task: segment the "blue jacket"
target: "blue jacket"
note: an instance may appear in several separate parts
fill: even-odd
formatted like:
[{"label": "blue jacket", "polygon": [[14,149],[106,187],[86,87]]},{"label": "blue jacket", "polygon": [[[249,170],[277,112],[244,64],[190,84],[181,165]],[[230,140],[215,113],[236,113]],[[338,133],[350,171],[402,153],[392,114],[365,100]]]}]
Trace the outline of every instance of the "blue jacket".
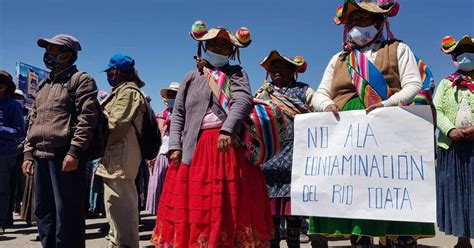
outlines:
[{"label": "blue jacket", "polygon": [[15,155],[17,152],[17,146],[19,142],[25,135],[25,127],[23,113],[23,109],[21,105],[10,97],[4,97],[0,99],[0,156],[11,155]]}]

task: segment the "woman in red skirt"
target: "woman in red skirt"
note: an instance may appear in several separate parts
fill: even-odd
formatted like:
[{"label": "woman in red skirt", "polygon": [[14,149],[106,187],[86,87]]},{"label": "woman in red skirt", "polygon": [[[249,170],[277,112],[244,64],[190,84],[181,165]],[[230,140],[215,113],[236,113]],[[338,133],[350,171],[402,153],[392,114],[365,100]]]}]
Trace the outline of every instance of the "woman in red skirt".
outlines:
[{"label": "woman in red skirt", "polygon": [[[240,29],[235,36],[224,28],[215,28],[208,30],[204,22],[198,20],[193,26],[191,36],[198,41],[198,68],[188,73],[179,88],[175,102],[170,132],[170,163],[159,205],[155,229],[151,242],[158,247],[174,247],[178,248],[197,247],[268,247],[273,235],[273,226],[265,180],[260,168],[249,164],[239,143],[243,119],[248,116],[252,107],[249,82],[246,72],[239,65],[229,65],[229,61],[239,54],[238,49],[250,45],[250,37],[247,29]],[[219,98],[211,88],[209,80],[214,76],[224,84],[230,84],[230,91],[221,93]],[[205,52],[201,58],[201,49]]]}]

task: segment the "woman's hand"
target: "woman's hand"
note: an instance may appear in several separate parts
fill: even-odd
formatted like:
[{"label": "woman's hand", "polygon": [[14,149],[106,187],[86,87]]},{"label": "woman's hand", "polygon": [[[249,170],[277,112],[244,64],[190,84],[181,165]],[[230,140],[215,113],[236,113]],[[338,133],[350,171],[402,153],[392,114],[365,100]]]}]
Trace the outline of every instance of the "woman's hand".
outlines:
[{"label": "woman's hand", "polygon": [[182,155],[182,151],[180,150],[173,150],[175,151],[170,151],[170,153],[169,160],[175,164],[176,165],[180,165],[181,163]]},{"label": "woman's hand", "polygon": [[29,160],[25,160],[22,165],[22,171],[25,176],[32,176],[34,171],[34,165],[33,161]]},{"label": "woman's hand", "polygon": [[227,134],[221,133],[218,138],[218,150],[221,152],[226,152],[230,151],[231,145],[233,144],[233,140],[231,135]]},{"label": "woman's hand", "polygon": [[366,108],[366,113],[369,113],[374,110],[378,108],[384,107],[385,106],[381,103],[376,103],[378,104],[374,104]]},{"label": "woman's hand", "polygon": [[474,141],[474,126],[471,126],[471,127],[461,130],[464,135],[464,140],[467,141]]},{"label": "woman's hand", "polygon": [[151,170],[153,170],[154,165],[155,163],[155,159],[151,160],[146,160],[147,167]]},{"label": "woman's hand", "polygon": [[339,107],[335,104],[331,104],[327,106],[324,111],[327,112],[332,112],[337,119],[339,120],[340,116],[339,118],[339,111],[340,111]]},{"label": "woman's hand", "polygon": [[462,130],[458,129],[453,129],[448,132],[448,134],[449,138],[454,142],[462,141],[465,137],[465,134]]}]

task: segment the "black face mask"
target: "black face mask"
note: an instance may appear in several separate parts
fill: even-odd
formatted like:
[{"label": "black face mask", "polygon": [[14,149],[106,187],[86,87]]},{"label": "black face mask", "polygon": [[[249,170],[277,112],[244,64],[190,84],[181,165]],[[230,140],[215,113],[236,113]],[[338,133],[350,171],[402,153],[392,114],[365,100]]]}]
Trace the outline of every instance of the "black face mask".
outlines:
[{"label": "black face mask", "polygon": [[43,61],[45,65],[49,70],[53,70],[55,69],[63,63],[65,62],[63,61],[61,61],[60,56],[61,56],[65,53],[55,54],[54,54],[46,52],[44,55],[43,60]]}]

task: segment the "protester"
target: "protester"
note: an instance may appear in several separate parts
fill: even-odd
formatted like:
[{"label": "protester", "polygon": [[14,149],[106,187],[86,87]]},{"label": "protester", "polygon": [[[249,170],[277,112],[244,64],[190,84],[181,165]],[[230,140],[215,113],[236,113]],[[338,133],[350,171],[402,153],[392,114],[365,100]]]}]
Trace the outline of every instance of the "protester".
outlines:
[{"label": "protester", "polygon": [[[338,118],[338,112],[351,110],[364,109],[368,112],[381,107],[404,105],[410,104],[422,88],[421,78],[416,59],[413,53],[407,45],[395,39],[389,28],[388,18],[397,14],[400,5],[395,1],[361,1],[345,0],[344,5],[339,8],[335,20],[335,24],[344,24],[344,40],[343,51],[335,55],[331,60],[324,73],[322,80],[314,97],[318,111],[332,111]],[[397,247],[416,247],[416,240],[411,236],[399,236],[403,235],[411,235],[419,237],[435,236],[433,224],[390,221],[384,221],[349,219],[341,219],[316,217],[311,219],[310,232],[331,235],[351,235],[351,242],[353,247],[372,247],[371,237],[383,237],[388,236],[396,238],[387,241],[387,245],[393,245]],[[371,74],[370,83],[364,78],[364,74]],[[367,67],[358,68],[360,64],[367,65]],[[385,29],[387,36],[382,33]],[[384,238],[381,245],[385,245]]]},{"label": "protester", "polygon": [[[229,60],[238,57],[240,49],[250,44],[250,34],[247,29],[241,28],[235,36],[222,27],[207,30],[205,22],[199,21],[193,25],[191,35],[198,43],[198,52],[197,57],[198,68],[188,73],[180,86],[173,109],[173,119],[171,123],[169,147],[170,162],[162,195],[160,201],[152,242],[158,247],[266,247],[273,236],[273,227],[268,200],[268,195],[263,175],[260,168],[249,164],[242,147],[238,145],[238,138],[242,128],[242,121],[250,112],[252,105],[248,78],[241,66],[229,64]],[[221,93],[219,98],[215,97],[217,92],[211,90],[211,85],[216,85],[216,81],[227,82],[225,91],[213,88]],[[201,48],[204,48],[204,57],[201,57]]]},{"label": "protester", "polygon": [[138,222],[138,197],[135,182],[142,159],[137,136],[142,132],[143,115],[146,109],[145,100],[139,89],[146,84],[139,77],[135,67],[135,61],[132,57],[122,54],[115,54],[111,58],[109,63],[103,71],[107,73],[107,79],[112,89],[109,97],[101,102],[109,123],[109,134],[105,153],[98,167],[96,174],[104,178],[104,197],[107,219],[110,226],[108,237],[110,242],[109,247],[139,247]]},{"label": "protester", "polygon": [[14,196],[12,193],[15,187],[11,182],[16,173],[15,170],[18,142],[23,138],[25,131],[22,106],[14,100],[13,95],[16,88],[11,75],[7,71],[0,70],[0,233],[3,234],[7,226],[11,226],[13,224],[12,215],[12,210],[10,205],[14,202]]},{"label": "protester", "polygon": [[[11,172],[10,183],[10,200],[8,214],[7,226],[12,226],[14,221],[13,214],[16,213],[20,214],[21,202],[23,194],[24,183],[24,176],[21,170],[21,166],[23,162],[23,156],[24,136],[18,140],[16,162],[14,167]],[[25,101],[24,92],[17,88],[11,97],[21,105],[22,113],[24,121],[29,111],[24,107]]]},{"label": "protester", "polygon": [[300,233],[303,219],[300,217],[292,216],[291,211],[290,198],[291,172],[293,156],[293,121],[296,114],[308,113],[313,111],[312,99],[315,91],[307,84],[297,81],[297,77],[298,73],[302,73],[306,70],[307,64],[300,55],[293,59],[282,55],[277,51],[272,51],[260,64],[271,78],[271,82],[265,81],[264,85],[257,91],[256,98],[264,100],[274,100],[284,111],[287,116],[288,134],[287,138],[283,143],[279,152],[272,158],[262,165],[271,200],[271,206],[275,228],[275,239],[271,241],[271,247],[280,247],[280,217],[286,217],[287,229],[286,241],[289,248],[300,247]]},{"label": "protester", "polygon": [[[12,185],[11,192],[14,197],[10,203],[10,208],[9,212],[11,213],[11,220],[8,221],[13,225],[13,213],[20,214],[21,210],[21,202],[23,195],[25,184],[25,177],[21,170],[21,166],[23,162],[23,149],[25,142],[25,137],[22,137],[18,142],[16,162],[15,169],[12,173],[12,180],[10,185]],[[18,102],[21,106],[23,111],[23,119],[25,122],[25,127],[28,117],[28,110],[25,106],[25,95],[22,90],[16,89],[13,95],[13,99]]]},{"label": "protester", "polygon": [[95,129],[97,125],[98,114],[97,89],[94,79],[85,73],[79,72],[74,64],[81,46],[77,39],[69,35],[59,34],[50,39],[38,39],[38,46],[46,49],[43,60],[46,66],[51,72],[45,80],[40,83],[32,109],[24,152],[23,173],[31,175],[33,171],[33,161],[35,161],[34,173],[35,177],[35,214],[38,226],[38,231],[43,247],[85,247],[85,229],[84,210],[85,176],[84,172],[87,161],[86,156]]},{"label": "protester", "polygon": [[157,115],[158,124],[162,138],[162,144],[160,148],[159,154],[155,160],[149,162],[149,169],[150,175],[148,187],[148,194],[146,208],[151,214],[156,215],[158,207],[159,200],[162,193],[165,178],[169,163],[167,156],[169,143],[169,131],[174,103],[180,83],[172,82],[167,89],[161,89],[160,93],[163,99],[166,109],[165,109]]},{"label": "protester", "polygon": [[439,130],[438,143],[438,166],[436,167],[437,179],[437,217],[439,229],[447,234],[458,237],[457,248],[466,247],[472,247],[469,240],[474,238],[474,186],[473,182],[474,178],[474,128],[473,123],[474,115],[474,40],[471,36],[467,35],[457,42],[453,37],[448,36],[443,39],[441,49],[443,53],[450,55],[457,68],[456,72],[447,77],[440,82],[434,100],[437,113],[437,126]]}]

